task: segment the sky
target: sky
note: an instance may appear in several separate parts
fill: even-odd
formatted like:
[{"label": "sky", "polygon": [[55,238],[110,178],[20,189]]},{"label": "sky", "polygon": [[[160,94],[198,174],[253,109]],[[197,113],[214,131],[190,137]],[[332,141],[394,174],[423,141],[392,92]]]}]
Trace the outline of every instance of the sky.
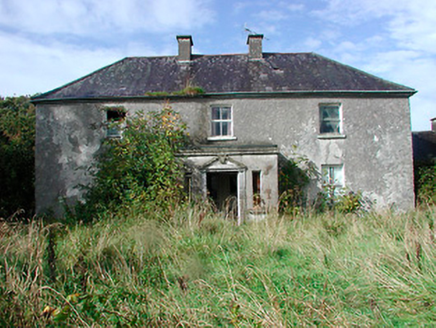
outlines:
[{"label": "sky", "polygon": [[264,34],[263,52],[314,52],[391,81],[410,87],[419,92],[410,98],[412,131],[430,130],[430,119],[436,116],[436,0],[248,0],[46,0],[0,0],[0,96],[32,95],[54,89],[123,58],[133,56],[177,55],[176,35],[192,35],[194,44],[193,53],[202,54],[247,53],[247,28],[255,33]]}]

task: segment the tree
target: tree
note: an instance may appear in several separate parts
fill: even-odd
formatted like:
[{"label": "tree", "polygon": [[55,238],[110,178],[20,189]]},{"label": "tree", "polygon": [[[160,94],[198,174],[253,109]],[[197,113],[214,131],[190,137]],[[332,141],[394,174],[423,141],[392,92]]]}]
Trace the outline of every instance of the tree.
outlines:
[{"label": "tree", "polygon": [[23,96],[15,97],[0,98],[0,179],[1,183],[0,192],[0,217],[8,217],[20,210],[24,210],[27,216],[32,215],[34,211],[34,154],[35,132],[35,108],[30,102],[29,97]]}]

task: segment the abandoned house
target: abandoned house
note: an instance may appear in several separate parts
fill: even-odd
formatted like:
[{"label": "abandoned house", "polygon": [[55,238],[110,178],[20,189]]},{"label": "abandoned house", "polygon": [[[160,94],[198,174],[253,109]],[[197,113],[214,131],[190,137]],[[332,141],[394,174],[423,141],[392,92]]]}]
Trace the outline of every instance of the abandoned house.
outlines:
[{"label": "abandoned house", "polygon": [[[128,116],[137,111],[160,110],[166,98],[187,124],[195,147],[182,153],[188,170],[186,180],[190,183],[192,191],[204,197],[212,197],[218,206],[223,206],[228,199],[233,199],[239,219],[248,218],[259,206],[264,210],[277,206],[279,195],[278,185],[279,163],[281,159],[290,159],[294,156],[305,156],[325,177],[312,182],[308,192],[312,196],[320,190],[323,181],[329,181],[339,188],[361,192],[379,207],[395,206],[404,210],[414,207],[412,146],[410,120],[409,98],[415,93],[414,89],[387,81],[314,53],[265,53],[262,48],[263,35],[248,35],[248,52],[243,54],[202,55],[192,53],[193,42],[191,36],[177,36],[179,54],[174,56],[126,58],[61,87],[33,98],[37,109],[36,130],[36,212],[41,213],[49,209],[59,215],[63,212],[59,200],[76,201],[81,195],[77,185],[89,183],[90,179],[81,168],[89,166],[100,147],[102,138],[117,136],[117,132],[106,129],[103,124],[117,115],[102,108],[124,106]],[[202,95],[171,95],[187,86],[199,86],[205,91]],[[169,93],[159,97],[159,92]]]}]

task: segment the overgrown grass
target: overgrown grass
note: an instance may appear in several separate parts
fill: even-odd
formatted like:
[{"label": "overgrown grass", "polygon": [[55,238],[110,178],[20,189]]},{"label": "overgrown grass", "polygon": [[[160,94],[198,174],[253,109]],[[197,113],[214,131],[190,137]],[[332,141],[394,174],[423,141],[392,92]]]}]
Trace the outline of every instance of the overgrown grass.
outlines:
[{"label": "overgrown grass", "polygon": [[0,326],[69,326],[94,327],[149,326],[153,327],[194,326],[264,326],[269,327],[292,326],[425,326],[436,322],[436,251],[434,223],[436,219],[436,208],[403,214],[388,212],[383,214],[369,213],[364,216],[331,214],[316,215],[306,214],[293,219],[272,214],[265,221],[246,223],[239,227],[195,207],[176,211],[171,221],[162,222],[155,218],[133,214],[117,217],[108,217],[95,224],[69,226],[32,221],[26,224],[1,223],[0,232]]}]

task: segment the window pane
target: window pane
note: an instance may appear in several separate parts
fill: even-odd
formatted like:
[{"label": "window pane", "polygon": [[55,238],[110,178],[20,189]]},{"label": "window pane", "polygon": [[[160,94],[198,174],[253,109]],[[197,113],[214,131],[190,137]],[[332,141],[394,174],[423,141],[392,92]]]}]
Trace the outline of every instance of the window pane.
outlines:
[{"label": "window pane", "polygon": [[230,123],[226,122],[222,122],[222,133],[221,135],[225,136],[230,135]]},{"label": "window pane", "polygon": [[217,136],[221,135],[220,127],[221,123],[219,122],[213,122],[212,125],[212,134],[213,136]]},{"label": "window pane", "polygon": [[231,119],[230,114],[230,108],[226,107],[222,108],[221,107],[222,118],[223,120],[227,120]]},{"label": "window pane", "polygon": [[323,133],[339,133],[340,122],[338,121],[324,121],[322,122],[321,123],[320,132]]},{"label": "window pane", "polygon": [[343,186],[343,171],[342,166],[333,166],[333,175],[332,180],[335,185],[339,186]]},{"label": "window pane", "polygon": [[217,120],[220,119],[220,108],[216,107],[213,107],[212,110],[212,118],[213,120]]},{"label": "window pane", "polygon": [[335,120],[339,119],[339,107],[335,106],[331,106],[327,107],[327,106],[321,108],[322,115],[322,119],[335,119]]}]

